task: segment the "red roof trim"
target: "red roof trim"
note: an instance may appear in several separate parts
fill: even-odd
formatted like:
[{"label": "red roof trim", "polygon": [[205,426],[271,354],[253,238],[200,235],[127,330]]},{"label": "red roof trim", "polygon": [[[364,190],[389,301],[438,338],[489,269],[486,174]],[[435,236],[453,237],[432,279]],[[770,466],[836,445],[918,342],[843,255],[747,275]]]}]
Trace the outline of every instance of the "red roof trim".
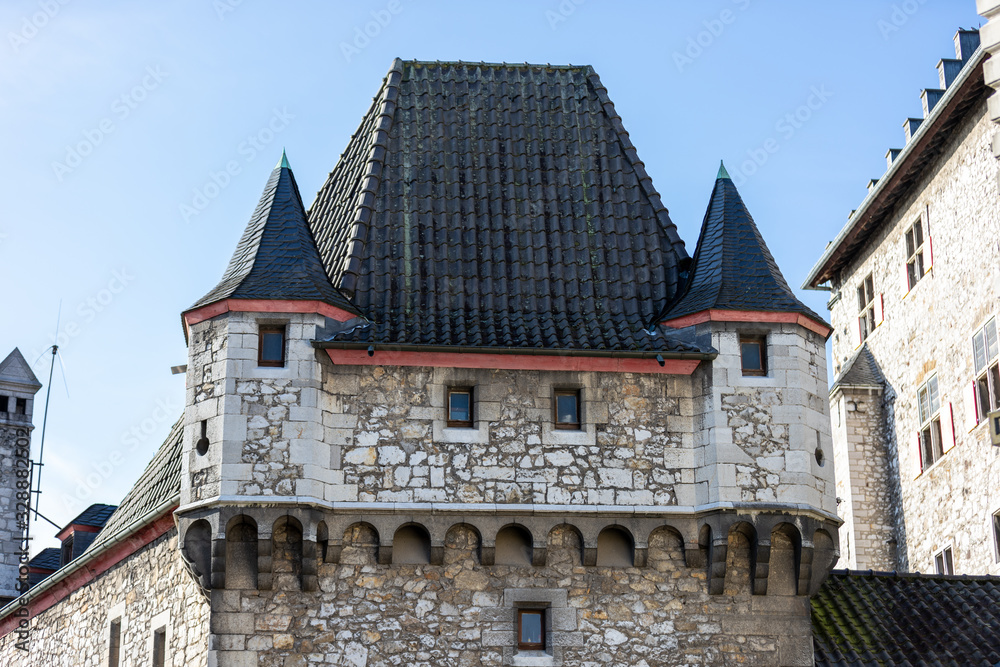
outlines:
[{"label": "red roof trim", "polygon": [[[106,551],[78,565],[76,570],[37,597],[30,600],[27,606],[32,619],[61,601],[80,588],[97,579],[100,575],[160,537],[174,527],[173,512],[177,507],[173,507],[157,519],[145,525],[119,543],[111,547]],[[0,620],[0,638],[17,629],[20,619],[16,614],[21,607],[10,607],[13,611]]]},{"label": "red roof trim", "polygon": [[699,359],[665,359],[662,367],[655,358],[600,357],[520,354],[463,353],[377,350],[371,357],[365,349],[342,349],[328,348],[327,351],[333,363],[339,365],[380,366],[417,366],[490,369],[618,372],[661,374],[691,375],[700,363]]},{"label": "red roof trim", "polygon": [[817,322],[799,313],[758,311],[747,311],[716,309],[710,309],[662,322],[664,326],[675,328],[682,328],[710,321],[731,322],[766,323],[795,323],[824,337],[828,337],[832,330],[829,326]]},{"label": "red roof trim", "polygon": [[184,313],[183,318],[187,327],[228,312],[300,313],[314,313],[326,316],[341,322],[356,318],[357,315],[320,301],[244,299],[225,299]]}]

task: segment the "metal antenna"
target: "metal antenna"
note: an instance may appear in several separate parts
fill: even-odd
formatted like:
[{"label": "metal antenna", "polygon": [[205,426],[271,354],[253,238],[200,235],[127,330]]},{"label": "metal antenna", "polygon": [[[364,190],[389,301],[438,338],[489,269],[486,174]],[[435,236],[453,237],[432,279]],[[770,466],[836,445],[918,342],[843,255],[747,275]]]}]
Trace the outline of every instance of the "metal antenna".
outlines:
[{"label": "metal antenna", "polygon": [[[44,447],[48,413],[51,394],[53,376],[56,358],[58,351],[58,344],[52,344],[51,351],[50,370],[46,393],[41,436],[37,461],[32,461],[29,479],[29,489],[28,512],[25,529],[28,542],[30,545],[31,535],[30,531],[32,511],[40,516],[37,508],[40,501]],[[61,316],[61,300],[57,317],[56,333],[55,340],[58,341],[59,327]],[[38,468],[37,479],[35,477],[35,468]],[[34,496],[32,504],[31,494]],[[50,519],[45,519],[51,523]]]}]

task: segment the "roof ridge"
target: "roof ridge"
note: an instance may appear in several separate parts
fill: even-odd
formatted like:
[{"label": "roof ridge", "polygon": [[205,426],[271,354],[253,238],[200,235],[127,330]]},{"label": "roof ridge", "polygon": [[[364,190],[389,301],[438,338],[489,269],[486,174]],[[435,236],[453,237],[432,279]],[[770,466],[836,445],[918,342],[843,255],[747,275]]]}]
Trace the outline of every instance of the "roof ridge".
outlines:
[{"label": "roof ridge", "polygon": [[344,259],[339,284],[334,286],[351,299],[356,291],[362,253],[367,238],[377,192],[379,188],[389,141],[389,134],[393,123],[404,61],[397,57],[386,76],[381,91],[381,107],[378,112],[378,120],[372,133],[367,168],[360,178],[361,187],[356,199],[354,219],[351,224],[352,229],[347,242],[349,249]]},{"label": "roof ridge", "polygon": [[669,216],[669,212],[655,188],[642,160],[638,156],[637,150],[631,141],[630,136],[605,87],[593,67],[588,65],[585,69],[589,72],[587,77],[611,122],[626,159],[628,160],[636,174],[640,187],[652,206],[663,229],[678,255],[678,261],[682,262],[689,258],[684,242],[680,237],[676,225]]}]

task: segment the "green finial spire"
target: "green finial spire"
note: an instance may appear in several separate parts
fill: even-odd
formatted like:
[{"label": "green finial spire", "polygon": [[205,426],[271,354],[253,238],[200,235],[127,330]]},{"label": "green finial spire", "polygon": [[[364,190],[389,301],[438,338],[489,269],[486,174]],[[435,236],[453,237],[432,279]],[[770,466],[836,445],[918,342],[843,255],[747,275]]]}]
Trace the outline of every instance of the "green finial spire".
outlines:
[{"label": "green finial spire", "polygon": [[716,179],[730,179],[730,176],[725,168],[724,164],[720,159],[720,166],[718,174]]},{"label": "green finial spire", "polygon": [[284,148],[283,148],[281,160],[277,168],[286,168],[290,169],[290,165],[286,156]]}]

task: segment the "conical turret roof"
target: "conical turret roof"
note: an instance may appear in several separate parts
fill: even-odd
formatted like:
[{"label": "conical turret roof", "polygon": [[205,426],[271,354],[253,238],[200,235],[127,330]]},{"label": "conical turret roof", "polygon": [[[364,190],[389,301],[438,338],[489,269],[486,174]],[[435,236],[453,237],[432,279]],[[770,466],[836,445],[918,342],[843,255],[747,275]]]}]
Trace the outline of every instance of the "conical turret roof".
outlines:
[{"label": "conical turret roof", "polygon": [[708,310],[731,310],[799,313],[827,326],[822,318],[798,300],[786,282],[725,167],[721,166],[704,220],[689,276],[677,299],[669,306],[660,320],[669,320]]},{"label": "conical turret roof", "polygon": [[319,301],[354,313],[358,310],[330,283],[306,219],[305,211],[293,173],[283,152],[281,161],[273,171],[265,187],[263,194],[219,284],[189,310],[225,299],[285,300],[302,300]]}]

